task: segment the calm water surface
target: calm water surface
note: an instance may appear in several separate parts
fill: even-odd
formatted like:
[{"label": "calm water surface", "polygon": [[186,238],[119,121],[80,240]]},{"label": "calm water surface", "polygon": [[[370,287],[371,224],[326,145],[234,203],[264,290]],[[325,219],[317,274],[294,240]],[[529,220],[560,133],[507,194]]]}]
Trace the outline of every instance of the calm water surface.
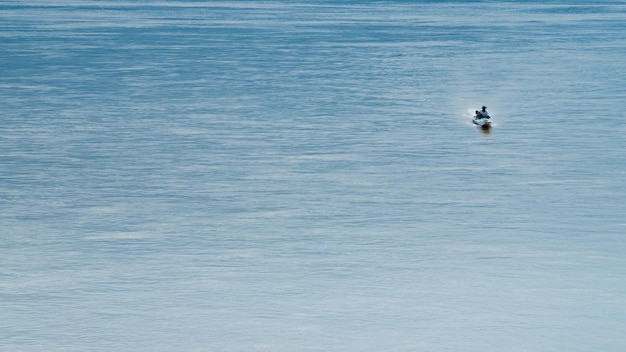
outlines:
[{"label": "calm water surface", "polygon": [[[115,1],[66,0],[54,2],[4,1],[0,12],[0,351],[623,351],[626,346],[626,218],[626,99],[626,4],[599,0],[581,6],[557,2],[415,2]],[[485,133],[471,125],[470,113],[485,103],[491,112],[495,126]]]}]

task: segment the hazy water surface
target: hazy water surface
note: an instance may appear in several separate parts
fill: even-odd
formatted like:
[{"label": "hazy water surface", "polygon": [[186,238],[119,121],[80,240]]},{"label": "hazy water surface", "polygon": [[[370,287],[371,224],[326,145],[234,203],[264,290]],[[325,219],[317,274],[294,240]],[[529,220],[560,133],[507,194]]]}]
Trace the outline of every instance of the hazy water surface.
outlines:
[{"label": "hazy water surface", "polygon": [[[308,2],[224,1],[65,1],[3,1],[0,8],[0,350],[15,351],[623,351],[626,346],[626,217],[626,99],[626,4],[600,0],[583,5],[548,2],[317,1]],[[468,115],[485,103],[491,112],[495,126],[487,133],[473,127]]]}]

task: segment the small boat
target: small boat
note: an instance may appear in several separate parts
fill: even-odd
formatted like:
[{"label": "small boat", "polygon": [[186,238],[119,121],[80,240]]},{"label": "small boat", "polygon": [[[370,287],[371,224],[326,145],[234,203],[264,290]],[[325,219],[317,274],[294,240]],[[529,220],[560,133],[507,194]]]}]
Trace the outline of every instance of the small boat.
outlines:
[{"label": "small boat", "polygon": [[474,124],[479,126],[483,128],[483,129],[487,129],[491,127],[491,122],[490,118],[486,118],[481,116],[474,115],[472,120]]}]

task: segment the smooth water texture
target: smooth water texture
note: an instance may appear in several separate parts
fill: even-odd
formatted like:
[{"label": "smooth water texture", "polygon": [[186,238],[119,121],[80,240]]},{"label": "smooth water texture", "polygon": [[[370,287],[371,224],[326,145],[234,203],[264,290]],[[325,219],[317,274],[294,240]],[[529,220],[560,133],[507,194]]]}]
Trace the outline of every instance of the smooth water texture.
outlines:
[{"label": "smooth water texture", "polygon": [[[28,1],[4,0],[0,10],[0,351],[478,351],[624,351],[626,347],[626,117],[626,5],[620,1],[593,1],[583,5],[557,1],[383,1],[92,1],[88,0]],[[494,127],[485,132],[471,125],[471,112],[484,104],[490,108]]]}]

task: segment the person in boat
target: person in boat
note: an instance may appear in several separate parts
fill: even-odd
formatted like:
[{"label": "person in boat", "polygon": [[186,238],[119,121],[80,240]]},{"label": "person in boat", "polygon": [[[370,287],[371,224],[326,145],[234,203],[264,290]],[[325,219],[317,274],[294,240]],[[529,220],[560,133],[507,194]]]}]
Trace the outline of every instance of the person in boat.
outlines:
[{"label": "person in boat", "polygon": [[486,106],[482,106],[481,110],[479,111],[477,111],[477,117],[480,118],[490,119],[490,116]]}]

